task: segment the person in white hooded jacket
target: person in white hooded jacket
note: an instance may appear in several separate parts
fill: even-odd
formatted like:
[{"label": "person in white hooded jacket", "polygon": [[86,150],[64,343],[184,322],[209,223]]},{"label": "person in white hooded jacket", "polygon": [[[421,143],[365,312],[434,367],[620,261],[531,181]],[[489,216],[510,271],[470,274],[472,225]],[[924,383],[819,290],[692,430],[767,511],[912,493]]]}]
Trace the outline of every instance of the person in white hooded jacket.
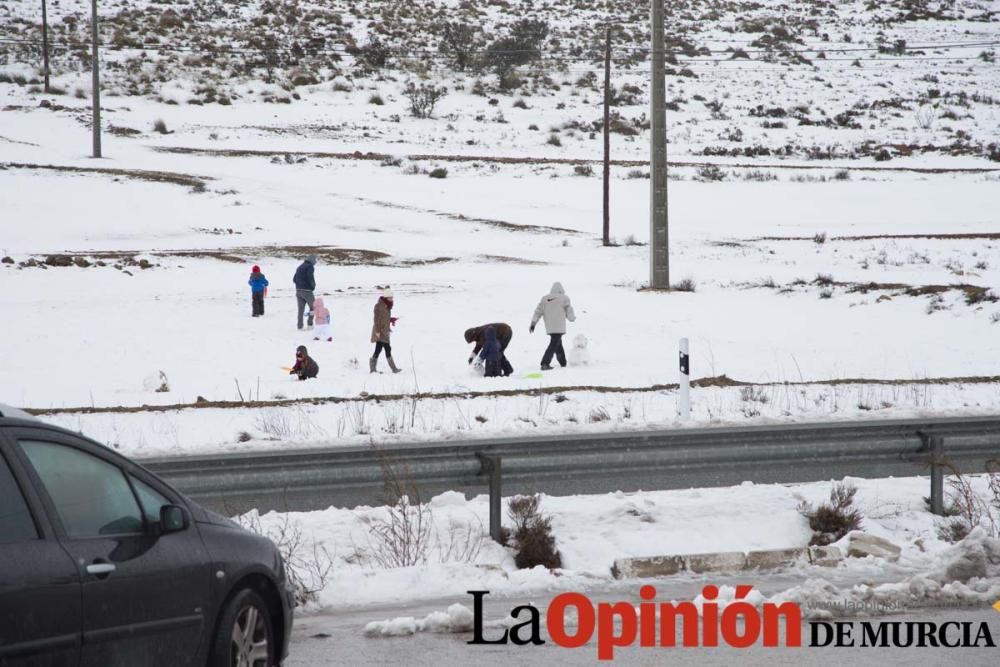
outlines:
[{"label": "person in white hooded jacket", "polygon": [[554,355],[561,366],[565,367],[567,363],[564,349],[562,343],[562,337],[566,332],[566,321],[575,321],[575,315],[569,298],[560,282],[555,282],[552,286],[550,293],[541,298],[536,308],[528,331],[533,332],[539,320],[544,319],[546,332],[550,338],[549,344],[541,360],[541,370],[551,370],[551,362]]}]

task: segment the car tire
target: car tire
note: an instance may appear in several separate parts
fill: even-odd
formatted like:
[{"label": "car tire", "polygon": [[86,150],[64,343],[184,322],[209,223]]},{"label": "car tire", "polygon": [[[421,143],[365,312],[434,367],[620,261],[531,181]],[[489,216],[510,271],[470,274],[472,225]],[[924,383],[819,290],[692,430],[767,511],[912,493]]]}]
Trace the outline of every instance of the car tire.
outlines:
[{"label": "car tire", "polygon": [[278,664],[271,613],[265,601],[253,589],[242,589],[229,600],[221,616],[213,639],[208,667],[273,667]]}]

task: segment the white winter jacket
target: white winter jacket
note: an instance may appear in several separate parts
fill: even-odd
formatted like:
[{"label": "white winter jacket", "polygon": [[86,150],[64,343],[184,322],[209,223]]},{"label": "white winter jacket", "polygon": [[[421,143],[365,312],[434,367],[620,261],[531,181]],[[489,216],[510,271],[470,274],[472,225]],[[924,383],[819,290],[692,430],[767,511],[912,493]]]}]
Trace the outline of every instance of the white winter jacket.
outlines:
[{"label": "white winter jacket", "polygon": [[575,321],[575,315],[569,299],[560,282],[554,282],[549,294],[543,297],[536,308],[530,325],[534,327],[540,319],[544,317],[545,326],[547,334],[566,334],[566,320]]}]

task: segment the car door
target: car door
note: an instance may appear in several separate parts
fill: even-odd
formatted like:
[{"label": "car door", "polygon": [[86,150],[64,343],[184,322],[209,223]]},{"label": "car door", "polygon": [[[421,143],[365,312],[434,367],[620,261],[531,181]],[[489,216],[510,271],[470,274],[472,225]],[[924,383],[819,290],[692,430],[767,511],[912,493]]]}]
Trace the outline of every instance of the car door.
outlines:
[{"label": "car door", "polygon": [[208,555],[194,525],[180,532],[158,536],[153,525],[158,519],[159,505],[173,503],[162,490],[127,473],[135,467],[106,451],[55,432],[18,432],[18,448],[25,465],[30,468],[59,533],[60,540],[77,564],[82,582],[83,618],[81,664],[88,667],[176,665],[191,664],[209,627],[207,620],[209,577]]},{"label": "car door", "polygon": [[56,539],[44,515],[39,515],[40,506],[30,487],[18,481],[11,466],[12,457],[5,455],[3,437],[0,433],[0,665],[24,667],[75,667],[79,662],[81,638],[81,586],[78,572],[73,561]]}]

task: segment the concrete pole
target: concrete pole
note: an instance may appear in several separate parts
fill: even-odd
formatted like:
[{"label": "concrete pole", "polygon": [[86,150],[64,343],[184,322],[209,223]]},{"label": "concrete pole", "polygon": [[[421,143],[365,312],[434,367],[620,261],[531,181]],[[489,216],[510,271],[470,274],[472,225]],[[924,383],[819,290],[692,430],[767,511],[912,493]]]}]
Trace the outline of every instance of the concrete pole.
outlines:
[{"label": "concrete pole", "polygon": [[666,108],[664,27],[664,0],[651,0],[652,66],[651,97],[651,108],[650,221],[650,287],[656,289],[669,289],[669,274],[667,198]]},{"label": "concrete pole", "polygon": [[43,54],[43,67],[44,89],[44,93],[50,93],[50,77],[49,54],[47,19],[47,0],[42,0],[42,20],[43,42],[42,46]]},{"label": "concrete pole", "polygon": [[679,383],[677,409],[678,417],[683,420],[690,420],[690,378],[689,355],[689,342],[687,338],[681,338],[679,344]]},{"label": "concrete pole", "polygon": [[92,92],[93,158],[102,158],[101,143],[100,89],[98,45],[98,33],[97,0],[92,0],[91,34],[92,42]]}]

